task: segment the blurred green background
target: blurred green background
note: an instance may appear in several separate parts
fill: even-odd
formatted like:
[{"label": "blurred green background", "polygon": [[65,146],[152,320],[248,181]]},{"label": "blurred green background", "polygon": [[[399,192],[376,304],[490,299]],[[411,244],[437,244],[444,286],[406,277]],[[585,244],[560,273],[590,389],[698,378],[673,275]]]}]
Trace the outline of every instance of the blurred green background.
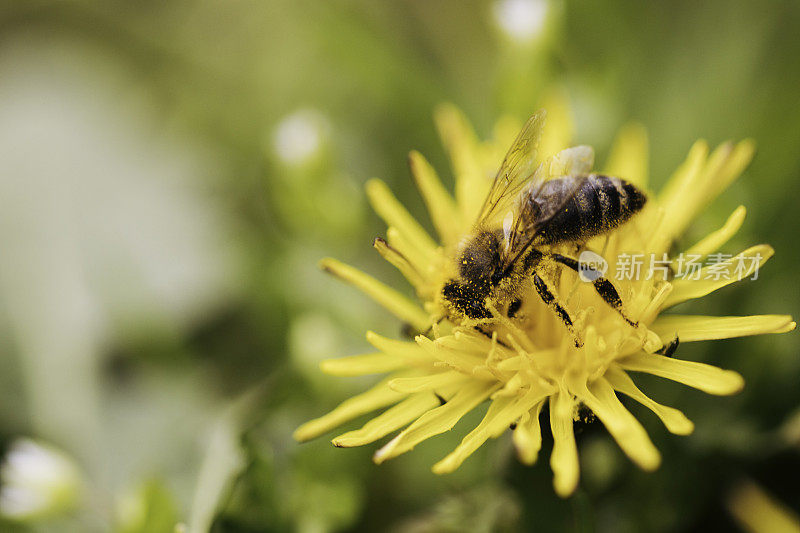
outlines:
[{"label": "blurred green background", "polygon": [[[0,492],[9,501],[0,530],[168,532],[180,521],[191,531],[240,532],[279,531],[678,531],[739,528],[727,507],[731,493],[744,479],[754,482],[789,508],[800,511],[800,345],[797,334],[683,345],[680,356],[738,370],[748,385],[735,397],[715,398],[653,378],[644,385],[658,401],[681,408],[698,427],[691,437],[673,437],[645,410],[632,407],[665,457],[661,469],[649,475],[632,466],[597,422],[578,434],[582,470],[581,487],[573,498],[560,501],[552,491],[548,439],[534,468],[517,464],[507,437],[488,443],[453,476],[435,477],[429,466],[454,447],[480,412],[409,454],[377,468],[369,459],[374,448],[335,450],[326,437],[300,446],[290,438],[294,428],[363,388],[366,380],[322,376],[318,360],[366,351],[365,329],[398,337],[401,326],[370,300],[318,272],[316,261],[331,254],[399,285],[402,280],[370,247],[384,227],[368,209],[360,186],[371,176],[382,177],[417,216],[424,213],[406,166],[406,152],[417,148],[449,179],[447,161],[431,119],[435,105],[447,100],[461,107],[484,138],[503,113],[525,119],[553,86],[566,93],[573,109],[576,143],[592,144],[602,162],[618,127],[633,119],[650,130],[652,186],[661,186],[695,140],[757,139],[758,153],[748,171],[693,226],[686,243],[720,226],[738,204],[748,206],[746,225],[725,251],[735,253],[752,243],[769,242],[778,251],[757,280],[728,287],[685,310],[702,314],[800,313],[797,271],[800,222],[800,3],[793,1],[457,1],[283,0],[0,1],[0,446],[5,453],[27,436],[55,448],[76,471],[53,480],[41,471],[27,494],[7,474]],[[53,485],[64,489],[37,506],[24,498],[53,493]]]}]

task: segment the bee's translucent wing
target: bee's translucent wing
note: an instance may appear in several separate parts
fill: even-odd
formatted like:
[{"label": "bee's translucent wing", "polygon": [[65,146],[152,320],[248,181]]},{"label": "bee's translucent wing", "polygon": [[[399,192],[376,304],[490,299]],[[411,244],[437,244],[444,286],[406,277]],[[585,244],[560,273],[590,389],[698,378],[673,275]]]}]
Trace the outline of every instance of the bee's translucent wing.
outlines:
[{"label": "bee's translucent wing", "polygon": [[524,253],[534,240],[553,218],[559,214],[587,181],[589,176],[572,176],[576,179],[564,180],[559,180],[560,190],[550,191],[556,193],[548,196],[548,201],[540,201],[539,193],[542,187],[534,194],[530,201],[521,198],[515,222],[510,231],[510,239],[507,243],[505,256],[503,260],[504,265],[508,266],[512,264]]},{"label": "bee's translucent wing", "polygon": [[584,145],[580,145],[565,149],[552,156],[546,163],[547,170],[550,178],[561,176],[589,174],[594,166],[594,151],[590,146]]},{"label": "bee's translucent wing", "polygon": [[[587,175],[594,165],[594,152],[590,146],[578,146],[565,149],[551,157],[540,165],[528,185],[522,188],[517,198],[518,203],[514,211],[514,221],[504,232],[506,237],[506,261],[513,262],[513,257],[517,255],[529,245],[539,228],[558,213],[578,190],[583,182],[576,182],[575,187],[563,190],[561,195],[551,201],[543,202],[539,200],[545,184],[549,180],[578,175]],[[551,193],[554,192],[550,186]]]},{"label": "bee's translucent wing", "polygon": [[516,208],[518,193],[526,186],[536,173],[536,159],[537,151],[545,118],[545,113],[542,109],[530,117],[516,138],[506,155],[490,189],[479,215],[477,225],[484,225],[489,221],[495,219],[501,220]]}]

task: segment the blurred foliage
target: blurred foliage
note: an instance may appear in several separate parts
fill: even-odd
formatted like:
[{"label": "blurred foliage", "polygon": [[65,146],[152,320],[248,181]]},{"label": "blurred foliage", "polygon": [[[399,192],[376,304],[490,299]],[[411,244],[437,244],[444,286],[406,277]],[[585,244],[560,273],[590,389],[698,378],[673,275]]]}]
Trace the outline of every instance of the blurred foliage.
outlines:
[{"label": "blurred foliage", "polygon": [[120,517],[115,528],[122,533],[168,533],[172,532],[179,518],[173,499],[169,491],[158,481],[152,480],[147,482],[135,493],[130,496],[127,501],[120,505]]},{"label": "blurred foliage", "polygon": [[[391,281],[401,281],[369,246],[383,228],[368,210],[359,187],[371,176],[382,177],[416,216],[423,211],[405,166],[408,150],[419,149],[445,177],[448,166],[430,117],[435,104],[450,100],[462,108],[485,137],[500,114],[529,115],[553,86],[567,95],[573,108],[576,143],[592,144],[602,161],[619,126],[635,118],[650,131],[653,186],[662,184],[695,139],[755,138],[760,150],[749,170],[693,227],[686,242],[717,228],[739,203],[749,207],[745,226],[727,251],[765,240],[778,250],[756,283],[740,283],[691,306],[700,314],[800,313],[796,272],[800,159],[800,61],[800,4],[794,1],[639,2],[635,0],[534,2],[544,17],[526,38],[507,24],[512,2],[320,0],[222,1],[199,0],[139,1],[28,0],[0,2],[0,401],[0,443],[6,446],[20,434],[46,439],[76,459],[89,490],[76,510],[48,521],[0,522],[3,531],[168,531],[177,519],[189,531],[509,531],[530,529],[580,531],[661,531],[734,528],[725,500],[742,479],[751,479],[788,507],[800,511],[800,456],[796,437],[800,343],[796,334],[681,346],[682,356],[741,371],[748,383],[743,394],[719,399],[649,381],[656,400],[682,408],[698,427],[690,438],[671,437],[647,414],[643,422],[665,459],[656,474],[641,473],[624,458],[597,422],[579,434],[583,487],[568,501],[555,497],[546,463],[528,469],[516,463],[506,438],[483,448],[454,475],[435,478],[428,467],[454,446],[469,421],[414,453],[376,468],[367,449],[338,450],[322,439],[301,446],[291,441],[291,430],[364,386],[362,380],[326,379],[316,370],[320,358],[363,352],[365,328],[396,337],[401,327],[369,300],[317,272],[316,262],[325,255],[337,256]],[[257,406],[240,410],[252,387],[265,390]]]}]

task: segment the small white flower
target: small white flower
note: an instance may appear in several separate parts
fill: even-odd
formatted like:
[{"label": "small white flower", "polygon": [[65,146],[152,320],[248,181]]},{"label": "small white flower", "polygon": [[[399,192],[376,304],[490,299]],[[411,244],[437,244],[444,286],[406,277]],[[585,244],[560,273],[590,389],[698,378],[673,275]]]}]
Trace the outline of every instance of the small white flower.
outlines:
[{"label": "small white flower", "polygon": [[327,121],[315,110],[303,109],[295,112],[283,118],[275,128],[273,136],[273,148],[278,157],[285,163],[292,165],[303,164],[315,155],[322,146],[327,128]]},{"label": "small white flower", "polygon": [[493,7],[493,12],[496,23],[505,34],[512,39],[519,42],[530,42],[541,34],[544,28],[548,12],[548,3],[544,0],[498,0]]},{"label": "small white flower", "polygon": [[25,520],[66,510],[74,504],[80,491],[81,477],[77,467],[73,461],[63,453],[51,447],[26,438],[20,438],[12,444],[0,469],[0,515],[17,520]]}]

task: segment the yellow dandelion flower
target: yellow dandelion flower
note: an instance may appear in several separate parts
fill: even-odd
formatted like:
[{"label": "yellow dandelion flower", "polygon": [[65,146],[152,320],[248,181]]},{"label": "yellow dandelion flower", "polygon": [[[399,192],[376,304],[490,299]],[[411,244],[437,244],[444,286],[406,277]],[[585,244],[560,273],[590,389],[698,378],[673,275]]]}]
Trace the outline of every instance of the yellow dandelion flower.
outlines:
[{"label": "yellow dandelion flower", "polygon": [[[601,299],[591,283],[583,283],[572,270],[549,269],[545,275],[573,319],[580,344],[531,287],[522,288],[521,307],[511,318],[493,308],[489,320],[454,319],[443,310],[442,288],[452,278],[458,247],[471,232],[502,157],[521,125],[508,117],[496,123],[493,142],[480,142],[463,115],[450,105],[436,111],[435,121],[456,175],[454,194],[449,193],[423,155],[411,152],[410,166],[439,238],[438,242],[404,209],[381,180],[371,180],[365,187],[372,206],[388,225],[385,239],[375,239],[374,247],[416,288],[417,302],[357,269],[330,258],[322,261],[322,268],[363,291],[420,333],[413,341],[395,340],[368,331],[367,339],[376,352],[323,361],[322,371],[339,376],[389,374],[372,388],[343,402],[330,413],[302,425],[293,435],[300,441],[310,440],[358,416],[386,409],[361,427],[332,439],[336,447],[362,446],[401,430],[373,456],[376,464],[406,452],[424,440],[450,430],[464,415],[489,400],[487,414],[453,451],[432,467],[437,474],[452,472],[483,443],[513,427],[513,442],[522,463],[534,464],[541,446],[539,414],[547,408],[554,441],[550,462],[557,494],[568,497],[576,488],[580,473],[573,425],[581,408],[588,409],[599,418],[626,454],[645,471],[658,468],[661,456],[640,424],[618,399],[619,392],[651,409],[673,434],[688,435],[694,426],[679,410],[656,403],[637,387],[629,373],[642,372],[673,380],[712,394],[725,395],[739,391],[745,382],[737,372],[660,354],[677,338],[686,342],[790,331],[796,326],[789,315],[699,316],[661,313],[676,304],[701,297],[735,281],[752,276],[774,252],[767,244],[752,247],[733,257],[716,253],[738,230],[746,212],[739,206],[722,227],[679,255],[670,248],[695,216],[742,172],[753,156],[753,142],[727,143],[710,152],[707,144],[699,140],[660,194],[652,195],[642,211],[629,222],[582,246],[608,259],[608,273],[621,272],[636,257],[657,257],[663,269],[614,280],[627,315],[638,321],[634,328]],[[594,155],[589,147],[566,148],[572,129],[565,101],[555,96],[547,107],[553,111],[539,143],[539,168],[553,177],[592,168]],[[647,192],[648,143],[643,127],[632,125],[621,130],[603,173],[621,177]],[[710,258],[718,260],[680,277],[683,258]],[[564,253],[575,252],[575,246],[559,245]],[[739,275],[719,276],[723,267]]]}]

